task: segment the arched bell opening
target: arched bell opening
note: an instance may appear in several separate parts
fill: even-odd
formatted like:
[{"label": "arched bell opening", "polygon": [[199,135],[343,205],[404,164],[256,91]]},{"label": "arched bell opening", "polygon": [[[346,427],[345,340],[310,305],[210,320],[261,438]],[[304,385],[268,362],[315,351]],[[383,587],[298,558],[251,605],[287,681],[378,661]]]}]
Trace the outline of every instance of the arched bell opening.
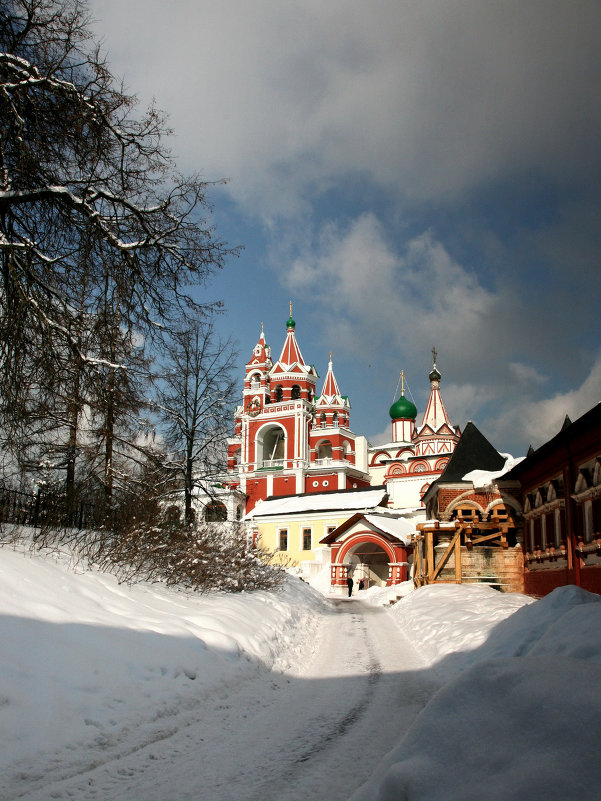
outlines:
[{"label": "arched bell opening", "polygon": [[318,444],[317,449],[317,457],[318,461],[322,462],[327,461],[332,459],[332,443],[328,440],[323,440]]},{"label": "arched bell opening", "polygon": [[264,427],[257,433],[256,444],[257,464],[261,467],[267,468],[284,465],[286,440],[284,429],[278,425],[269,425]]}]

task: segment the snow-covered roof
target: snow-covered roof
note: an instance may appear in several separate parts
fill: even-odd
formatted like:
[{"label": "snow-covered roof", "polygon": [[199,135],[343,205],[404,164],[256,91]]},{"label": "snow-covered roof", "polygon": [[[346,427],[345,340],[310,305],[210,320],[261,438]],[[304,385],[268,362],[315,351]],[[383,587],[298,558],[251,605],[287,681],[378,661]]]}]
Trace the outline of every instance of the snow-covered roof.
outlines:
[{"label": "snow-covered roof", "polygon": [[313,493],[269,499],[259,504],[245,516],[247,520],[261,516],[291,514],[311,511],[356,510],[371,509],[376,507],[383,501],[387,491],[381,487],[371,490],[352,492],[341,492]]},{"label": "snow-covered roof", "polygon": [[429,528],[434,527],[442,529],[456,529],[457,527],[455,521],[440,521],[436,519],[430,519],[425,521],[419,521],[423,526]]},{"label": "snow-covered roof", "polygon": [[415,521],[410,521],[405,518],[391,518],[387,516],[375,514],[366,514],[364,517],[367,522],[384,532],[393,535],[407,544],[410,540],[411,535],[415,533],[416,529]]},{"label": "snow-covered roof", "polygon": [[475,489],[484,489],[491,486],[498,479],[510,471],[514,467],[522,461],[525,457],[514,458],[509,454],[501,454],[506,460],[504,466],[499,470],[495,471],[477,470],[473,470],[464,475],[462,480],[472,482]]}]

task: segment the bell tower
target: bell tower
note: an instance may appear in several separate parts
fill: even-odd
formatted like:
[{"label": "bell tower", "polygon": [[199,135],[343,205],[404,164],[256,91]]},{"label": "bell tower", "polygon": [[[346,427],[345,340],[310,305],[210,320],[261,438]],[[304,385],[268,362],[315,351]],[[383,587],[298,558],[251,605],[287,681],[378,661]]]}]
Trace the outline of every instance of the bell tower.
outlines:
[{"label": "bell tower", "polygon": [[292,316],[292,303],[286,325],[286,337],[279,359],[274,364],[262,327],[259,339],[246,366],[242,405],[235,410],[235,435],[228,441],[228,471],[236,476],[240,488],[247,496],[247,512],[267,497],[340,490],[370,485],[368,475],[355,467],[355,436],[349,429],[350,404],[347,397],[341,395],[333,372],[331,359],[321,395],[317,399],[315,390],[318,376],[314,366],[305,362],[296,338],[296,323]]}]

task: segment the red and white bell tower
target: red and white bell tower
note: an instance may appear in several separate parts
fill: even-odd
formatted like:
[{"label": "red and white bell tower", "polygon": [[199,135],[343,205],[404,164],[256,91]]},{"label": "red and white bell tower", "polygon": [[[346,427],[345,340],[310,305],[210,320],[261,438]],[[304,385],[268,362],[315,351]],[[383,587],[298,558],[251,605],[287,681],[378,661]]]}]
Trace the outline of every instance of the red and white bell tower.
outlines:
[{"label": "red and white bell tower", "polygon": [[368,474],[356,466],[355,436],[349,429],[350,405],[347,398],[341,395],[333,372],[331,358],[322,393],[316,398],[315,389],[318,375],[314,367],[305,362],[296,339],[291,305],[289,318],[286,323],[286,338],[279,359],[273,364],[262,326],[259,339],[246,366],[242,405],[235,410],[235,435],[228,442],[228,471],[235,474],[239,487],[247,496],[246,512],[268,497],[337,490],[369,486]]}]

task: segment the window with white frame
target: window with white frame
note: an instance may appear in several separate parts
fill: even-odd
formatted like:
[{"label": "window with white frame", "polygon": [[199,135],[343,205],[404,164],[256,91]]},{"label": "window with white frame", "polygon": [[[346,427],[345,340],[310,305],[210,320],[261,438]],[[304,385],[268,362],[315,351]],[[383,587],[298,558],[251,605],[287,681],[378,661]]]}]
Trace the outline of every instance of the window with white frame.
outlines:
[{"label": "window with white frame", "polygon": [[303,550],[312,550],[312,532],[311,528],[303,528],[302,541],[302,546]]}]

